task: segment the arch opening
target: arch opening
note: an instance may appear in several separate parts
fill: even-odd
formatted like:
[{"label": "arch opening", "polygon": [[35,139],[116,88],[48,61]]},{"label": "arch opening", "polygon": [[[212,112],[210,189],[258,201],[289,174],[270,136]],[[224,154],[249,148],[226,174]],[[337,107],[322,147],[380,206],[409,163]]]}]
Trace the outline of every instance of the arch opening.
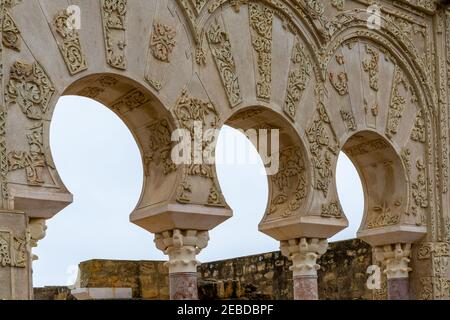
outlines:
[{"label": "arch opening", "polygon": [[338,157],[336,172],[336,184],[338,196],[343,211],[349,222],[349,226],[331,238],[330,241],[338,241],[356,238],[358,229],[360,226],[362,221],[364,210],[364,193],[361,179],[355,166],[345,153],[341,152]]},{"label": "arch opening", "polygon": [[383,137],[377,133],[372,131],[362,131],[350,137],[344,145],[343,150],[354,165],[359,174],[362,184],[364,195],[364,212],[362,221],[357,236],[362,237],[370,242],[376,238],[385,237],[386,233],[376,231],[379,229],[400,224],[403,213],[407,212],[408,204],[408,183],[406,174],[402,160],[399,154],[389,142]]},{"label": "arch opening", "polygon": [[61,178],[74,196],[74,202],[47,222],[48,226],[46,238],[40,242],[38,247],[33,250],[40,259],[33,264],[34,286],[63,285],[74,284],[78,263],[91,259],[162,259],[163,255],[151,246],[135,244],[152,243],[151,234],[129,222],[128,214],[133,211],[141,194],[143,182],[143,168],[141,154],[135,139],[123,121],[107,107],[91,99],[78,96],[64,96],[59,99],[54,112],[50,129],[50,144],[55,164]]}]

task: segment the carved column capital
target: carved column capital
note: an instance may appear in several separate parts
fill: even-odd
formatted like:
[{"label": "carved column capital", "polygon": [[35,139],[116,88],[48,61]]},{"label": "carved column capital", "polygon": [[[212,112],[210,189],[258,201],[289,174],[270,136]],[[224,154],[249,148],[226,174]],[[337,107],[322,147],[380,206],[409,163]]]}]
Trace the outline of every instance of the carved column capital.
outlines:
[{"label": "carved column capital", "polygon": [[293,239],[286,241],[281,241],[280,249],[282,254],[287,257],[293,262],[293,266],[289,269],[293,271],[293,276],[296,277],[302,276],[317,277],[317,270],[321,269],[316,260],[327,251],[328,243],[326,239],[310,238],[301,238],[299,239]]},{"label": "carved column capital", "polygon": [[[31,249],[38,246],[38,241],[39,241],[45,238],[47,228],[45,219],[30,219],[29,222],[27,231],[29,247],[30,252],[31,254]],[[32,261],[38,260],[38,256],[33,254],[32,255]]]},{"label": "carved column capital", "polygon": [[399,278],[408,278],[408,274],[412,269],[408,265],[410,261],[411,247],[410,243],[403,244],[399,243],[394,244],[376,247],[374,248],[375,258],[377,262],[381,262],[385,268],[384,273],[386,273],[388,279]]},{"label": "carved column capital", "polygon": [[170,274],[177,273],[197,273],[197,266],[200,262],[196,259],[196,255],[200,253],[207,245],[209,240],[209,235],[208,231],[184,230],[175,229],[156,234],[154,241],[157,248],[169,256],[169,260],[167,263]]}]

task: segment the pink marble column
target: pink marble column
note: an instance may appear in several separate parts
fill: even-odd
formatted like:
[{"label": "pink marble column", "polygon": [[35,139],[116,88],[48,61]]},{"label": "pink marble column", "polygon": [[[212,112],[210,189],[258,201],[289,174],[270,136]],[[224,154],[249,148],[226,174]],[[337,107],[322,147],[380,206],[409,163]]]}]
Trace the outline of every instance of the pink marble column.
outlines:
[{"label": "pink marble column", "polygon": [[293,278],[294,292],[294,300],[318,300],[318,289],[317,276],[298,276]]},{"label": "pink marble column", "polygon": [[318,294],[317,271],[320,267],[317,263],[317,259],[327,251],[328,244],[326,239],[310,238],[298,238],[286,241],[282,241],[280,247],[282,254],[290,259],[293,264],[290,269],[293,273],[294,300],[318,300]]},{"label": "pink marble column", "polygon": [[410,299],[409,288],[409,277],[405,278],[393,278],[387,279],[387,286],[388,300],[408,300]]},{"label": "pink marble column", "polygon": [[174,273],[169,275],[170,293],[170,300],[197,300],[198,298],[197,275],[197,273]]},{"label": "pink marble column", "polygon": [[394,244],[381,246],[375,248],[375,259],[385,267],[384,273],[385,272],[387,276],[387,286],[388,300],[410,300],[409,287],[409,273],[411,269],[408,265],[410,261],[411,247],[410,243],[398,243]]}]

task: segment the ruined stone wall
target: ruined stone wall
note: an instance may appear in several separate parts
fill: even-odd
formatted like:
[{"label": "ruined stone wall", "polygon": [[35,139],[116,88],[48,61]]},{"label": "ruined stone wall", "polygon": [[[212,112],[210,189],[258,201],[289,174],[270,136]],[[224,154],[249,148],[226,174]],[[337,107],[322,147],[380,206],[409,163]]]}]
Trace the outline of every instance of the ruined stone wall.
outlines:
[{"label": "ruined stone wall", "polygon": [[[199,293],[200,299],[293,299],[292,273],[288,270],[292,263],[277,251],[267,253],[219,261],[204,263],[198,268],[199,276]],[[368,276],[366,272],[368,266],[372,264],[372,255],[370,246],[359,240],[350,240],[332,243],[329,249],[320,259],[321,270],[319,270],[319,299],[362,299],[383,298],[383,293],[376,292],[375,297],[365,284]],[[161,261],[132,261],[90,260],[80,264],[81,287],[131,287],[134,299],[168,299],[169,295],[168,284],[168,270]],[[45,289],[36,289],[36,299],[48,298],[53,290]]]}]

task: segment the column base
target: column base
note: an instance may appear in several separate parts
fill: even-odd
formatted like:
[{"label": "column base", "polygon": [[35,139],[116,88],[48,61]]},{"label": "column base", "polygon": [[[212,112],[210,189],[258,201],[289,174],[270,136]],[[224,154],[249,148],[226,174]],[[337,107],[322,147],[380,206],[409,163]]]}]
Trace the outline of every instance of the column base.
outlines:
[{"label": "column base", "polygon": [[388,301],[389,300],[408,300],[410,299],[409,290],[409,278],[392,278],[387,280]]},{"label": "column base", "polygon": [[318,289],[317,276],[293,276],[294,294],[294,300],[318,300]]},{"label": "column base", "polygon": [[174,273],[169,275],[170,291],[170,300],[198,300],[197,274],[198,273],[192,273]]}]

